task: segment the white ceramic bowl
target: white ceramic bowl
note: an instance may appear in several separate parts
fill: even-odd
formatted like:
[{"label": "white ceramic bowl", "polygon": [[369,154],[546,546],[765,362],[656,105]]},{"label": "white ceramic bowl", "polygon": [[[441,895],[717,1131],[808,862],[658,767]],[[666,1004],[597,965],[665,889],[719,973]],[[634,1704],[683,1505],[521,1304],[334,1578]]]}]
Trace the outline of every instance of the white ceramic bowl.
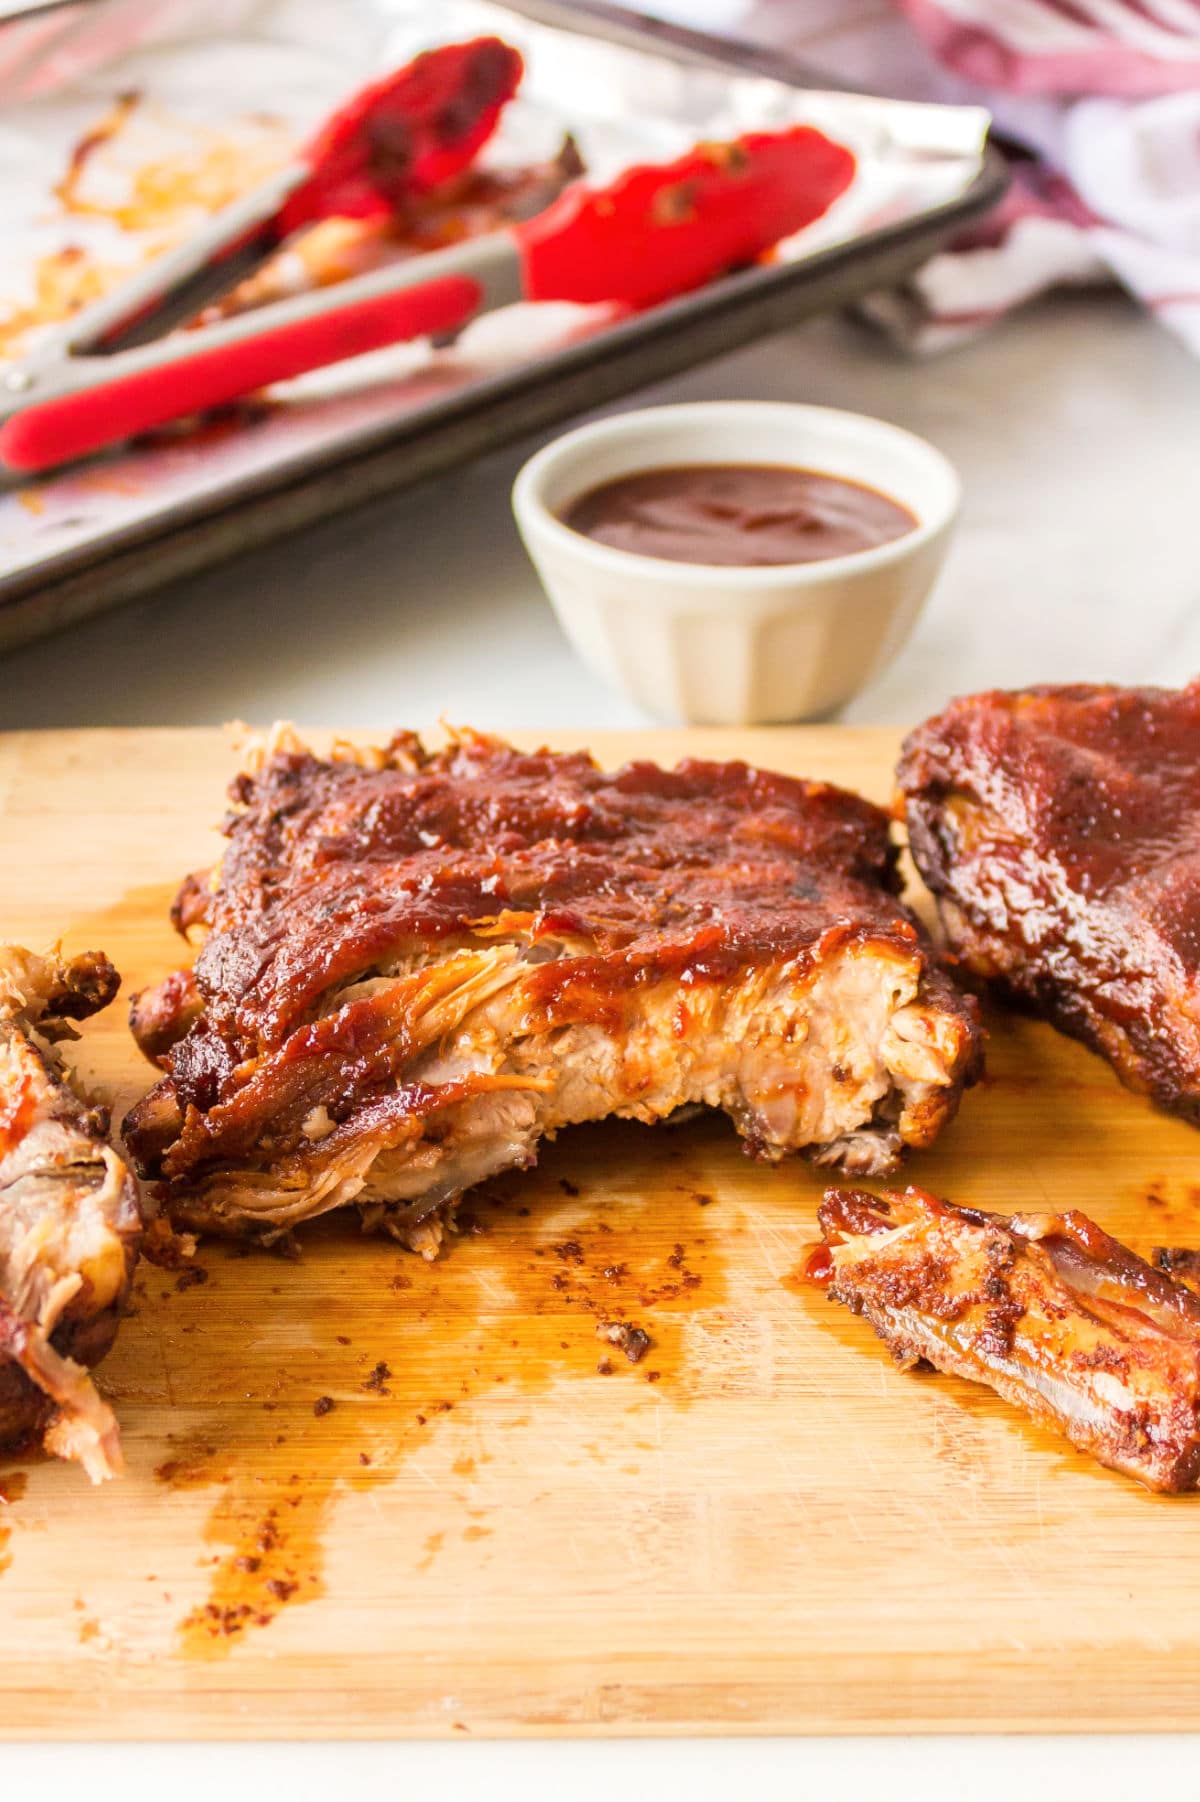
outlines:
[{"label": "white ceramic bowl", "polygon": [[[613,416],[570,431],[535,454],[520,471],[512,494],[517,525],[560,622],[576,650],[594,670],[658,717],[700,724],[750,724],[821,717],[841,707],[895,656],[911,631],[941,566],[960,498],[960,483],[948,460],[922,439],[881,420],[831,409],[772,402],[713,402],[663,407]],[[917,516],[917,528],[888,544],[847,556],[787,566],[728,568],[647,557],[595,542],[563,524],[558,515],[586,490],[617,477],[655,467],[714,463],[774,463],[810,468],[870,485],[905,505]]]}]

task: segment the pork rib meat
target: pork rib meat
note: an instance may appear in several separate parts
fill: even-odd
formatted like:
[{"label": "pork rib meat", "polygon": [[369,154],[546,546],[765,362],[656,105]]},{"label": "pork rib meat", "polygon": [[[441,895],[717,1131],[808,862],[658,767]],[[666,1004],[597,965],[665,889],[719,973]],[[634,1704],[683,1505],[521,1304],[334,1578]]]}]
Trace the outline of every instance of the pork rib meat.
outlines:
[{"label": "pork rib meat", "polygon": [[859,1191],[829,1190],[818,1213],[825,1239],[816,1270],[834,1298],[866,1317],[903,1366],[921,1363],[988,1385],[1036,1419],[1064,1433],[1076,1447],[1158,1491],[1194,1489],[1200,1470],[1200,1299],[1164,1270],[1152,1268],[1079,1212],[1002,1217],[956,1207],[912,1188],[880,1199]]},{"label": "pork rib meat", "polygon": [[460,1191],[502,1169],[532,1164],[538,1141],[569,1124],[615,1115],[653,1123],[692,1103],[726,1109],[753,1155],[772,1160],[798,1148],[854,1171],[879,1171],[935,1137],[977,1069],[979,1037],[972,1006],[953,989],[903,906],[886,814],[847,791],[729,763],[633,764],[606,774],[585,754],[522,753],[495,739],[466,732],[432,755],[409,733],[377,752],[342,745],[322,759],[284,732],[234,784],[228,848],[216,873],[188,880],[175,907],[177,923],[204,936],[194,969],[135,999],[134,1035],[167,1073],[125,1122],[130,1145],[180,1225],[269,1236],[347,1202],[402,1241],[431,1254]]},{"label": "pork rib meat", "polygon": [[1124,1083],[1200,1125],[1200,682],[1182,690],[1075,686],[986,693],[958,700],[909,736],[898,771],[914,861],[936,897],[949,942],[976,974],[1108,1058]]},{"label": "pork rib meat", "polygon": [[115,996],[119,978],[106,957],[92,952],[68,962],[0,945],[0,1447],[41,1432],[48,1450],[80,1462],[95,1482],[121,1470],[120,1438],[112,1411],[96,1392],[88,1372],[112,1346],[140,1241],[142,1222],[136,1183],[107,1140],[107,1113],[83,1101],[72,1087],[55,1044],[74,1035],[70,1022],[93,1014]]}]

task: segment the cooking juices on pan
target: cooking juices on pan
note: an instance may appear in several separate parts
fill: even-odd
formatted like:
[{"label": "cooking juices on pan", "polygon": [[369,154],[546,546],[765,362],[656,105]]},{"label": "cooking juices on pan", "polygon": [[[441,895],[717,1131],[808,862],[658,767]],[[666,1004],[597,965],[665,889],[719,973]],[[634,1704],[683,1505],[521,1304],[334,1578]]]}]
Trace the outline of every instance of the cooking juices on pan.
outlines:
[{"label": "cooking juices on pan", "polygon": [[861,552],[898,539],[917,527],[916,515],[894,499],[864,484],[807,468],[760,464],[729,464],[652,468],[605,482],[576,498],[561,515],[564,524],[597,542],[642,555],[684,563],[744,567],[806,563]]}]

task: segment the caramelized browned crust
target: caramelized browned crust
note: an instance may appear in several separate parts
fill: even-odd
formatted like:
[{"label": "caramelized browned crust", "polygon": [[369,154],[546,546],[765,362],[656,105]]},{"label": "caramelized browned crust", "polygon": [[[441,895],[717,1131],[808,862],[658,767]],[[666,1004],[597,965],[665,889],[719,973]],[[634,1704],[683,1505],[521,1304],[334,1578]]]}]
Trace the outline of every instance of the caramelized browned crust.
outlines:
[{"label": "caramelized browned crust", "polygon": [[[182,969],[172,973],[160,983],[134,995],[130,1001],[129,1019],[130,1029],[144,1057],[164,1069],[169,1068],[170,1053],[204,1012],[204,1004],[191,969]],[[177,897],[176,909],[182,921],[183,913]]]},{"label": "caramelized browned crust", "polygon": [[1109,1058],[1123,1081],[1200,1125],[1200,683],[1179,691],[1078,686],[983,694],[957,701],[909,736],[898,771],[914,861],[936,897],[949,940],[973,971]]},{"label": "caramelized browned crust", "polygon": [[859,1191],[829,1190],[818,1213],[826,1244],[814,1274],[828,1281],[829,1293],[868,1320],[904,1367],[925,1360],[938,1369],[986,1384],[1037,1420],[1060,1430],[1078,1448],[1158,1491],[1181,1491],[1195,1487],[1200,1469],[1200,1300],[1171,1276],[1143,1262],[1082,1214],[993,1216],[951,1206],[915,1188],[879,1199]]},{"label": "caramelized browned crust", "polygon": [[538,1138],[569,1122],[617,1113],[651,1121],[694,1101],[727,1108],[755,1153],[773,1158],[802,1145],[863,1170],[891,1166],[904,1145],[931,1141],[975,1073],[979,1038],[971,1010],[931,961],[897,895],[896,855],[882,810],[841,790],[731,764],[686,761],[671,772],[643,762],[606,774],[585,754],[523,754],[496,740],[468,733],[432,756],[409,734],[382,750],[318,758],[291,740],[234,785],[228,849],[214,884],[189,879],[177,917],[208,926],[191,993],[178,979],[136,1004],[135,1031],[171,1074],[131,1113],[125,1129],[143,1169],[163,1182],[175,1215],[189,1225],[267,1231],[352,1200],[404,1236],[480,1176],[531,1161]]},{"label": "caramelized browned crust", "polygon": [[112,1345],[137,1254],[142,1222],[135,1182],[107,1141],[108,1116],[75,1095],[53,1042],[73,1035],[70,1023],[108,1004],[120,982],[108,959],[93,952],[66,963],[9,946],[0,948],[0,1448],[42,1435],[48,1449],[81,1462],[94,1481],[116,1473],[122,1467],[116,1422],[87,1375]]}]

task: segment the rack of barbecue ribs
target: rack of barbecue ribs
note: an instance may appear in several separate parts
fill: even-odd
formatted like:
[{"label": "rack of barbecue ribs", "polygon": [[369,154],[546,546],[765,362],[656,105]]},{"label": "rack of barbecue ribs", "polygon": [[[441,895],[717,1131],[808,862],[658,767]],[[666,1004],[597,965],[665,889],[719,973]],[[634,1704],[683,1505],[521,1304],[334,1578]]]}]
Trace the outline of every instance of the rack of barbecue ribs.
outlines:
[{"label": "rack of barbecue ribs", "polygon": [[180,1225],[268,1237],[342,1204],[431,1256],[460,1191],[500,1170],[531,1165],[539,1140],[569,1124],[616,1116],[653,1123],[695,1103],[726,1110],[751,1154],[771,1161],[797,1149],[853,1172],[879,1172],[935,1138],[977,1072],[980,1036],[971,1003],[956,992],[898,898],[897,858],[883,810],[843,790],[734,764],[687,760],[671,771],[643,761],[606,774],[585,754],[526,753],[468,731],[432,755],[409,733],[377,752],[343,746],[321,759],[283,730],[233,786],[227,850],[216,872],[184,883],[174,918],[204,938],[194,969],[135,999],[131,1024],[144,1049],[167,1072],[124,1123],[129,1145]]},{"label": "rack of barbecue ribs", "polygon": [[866,1318],[905,1368],[921,1363],[988,1385],[1039,1421],[1060,1431],[1078,1448],[1157,1491],[1180,1491],[1195,1487],[1200,1470],[1200,1299],[1165,1270],[1152,1268],[1079,1212],[1001,1217],[955,1207],[912,1188],[880,1199],[859,1191],[829,1190],[818,1212],[825,1242],[811,1256],[809,1270],[835,1298]]},{"label": "rack of barbecue ribs", "polygon": [[142,1226],[136,1183],[107,1140],[107,1115],[80,1098],[71,1086],[55,1044],[74,1035],[70,1022],[93,1014],[114,998],[120,978],[104,955],[92,952],[67,962],[0,945],[0,1446],[9,1446],[41,1433],[46,1449],[81,1463],[95,1482],[122,1468],[118,1430],[112,1411],[95,1390],[88,1371],[111,1347],[137,1255]]},{"label": "rack of barbecue ribs", "polygon": [[1078,686],[987,693],[956,701],[908,737],[898,771],[913,858],[937,902],[949,941],[973,971],[1107,1057],[1124,1083],[1200,1125],[1200,682],[1180,691]]}]

